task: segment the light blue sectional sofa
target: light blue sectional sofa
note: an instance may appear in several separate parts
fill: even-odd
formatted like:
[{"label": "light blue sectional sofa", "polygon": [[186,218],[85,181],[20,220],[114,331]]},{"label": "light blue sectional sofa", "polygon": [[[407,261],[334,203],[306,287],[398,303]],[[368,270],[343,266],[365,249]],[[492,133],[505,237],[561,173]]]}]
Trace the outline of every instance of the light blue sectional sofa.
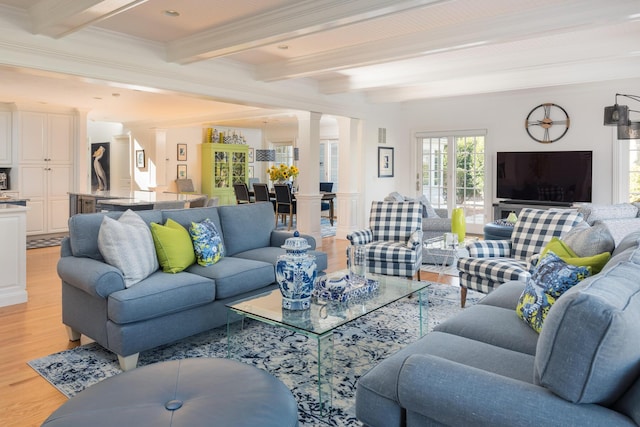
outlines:
[{"label": "light blue sectional sofa", "polygon": [[504,283],[475,305],[437,326],[435,330],[378,364],[359,379],[356,394],[356,415],[365,425],[374,427],[428,426],[640,426],[640,232],[633,232],[620,241],[603,271],[582,281],[560,296],[551,307],[539,335],[517,316],[515,308],[526,283],[516,281]]},{"label": "light blue sectional sofa", "polygon": [[[138,353],[168,343],[226,324],[227,320],[226,303],[276,288],[275,265],[279,256],[285,253],[281,246],[292,233],[274,230],[275,218],[272,205],[266,202],[241,205],[171,210],[154,210],[137,212],[148,225],[152,222],[164,225],[169,217],[188,229],[192,222],[198,223],[207,218],[213,222],[223,238],[226,255],[214,265],[204,267],[196,263],[179,273],[168,273],[158,270],[135,285],[126,288],[122,271],[106,263],[98,247],[98,235],[104,215],[119,219],[121,212],[73,215],[69,221],[69,237],[63,240],[57,270],[62,282],[62,319],[68,330],[70,339],[77,340],[83,334],[118,355],[122,370],[132,369],[137,365]],[[316,243],[312,236],[305,236],[311,246],[310,254],[315,255],[319,274],[327,268],[327,253],[315,251]]]}]

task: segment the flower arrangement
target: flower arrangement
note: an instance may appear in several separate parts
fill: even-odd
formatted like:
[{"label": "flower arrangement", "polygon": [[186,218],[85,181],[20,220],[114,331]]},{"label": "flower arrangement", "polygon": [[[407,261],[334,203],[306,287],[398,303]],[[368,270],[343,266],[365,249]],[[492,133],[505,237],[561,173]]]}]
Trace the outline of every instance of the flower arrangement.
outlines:
[{"label": "flower arrangement", "polygon": [[278,166],[273,166],[266,170],[271,181],[285,181],[291,178],[295,178],[299,175],[299,170],[295,165],[289,166],[285,164],[281,164]]}]

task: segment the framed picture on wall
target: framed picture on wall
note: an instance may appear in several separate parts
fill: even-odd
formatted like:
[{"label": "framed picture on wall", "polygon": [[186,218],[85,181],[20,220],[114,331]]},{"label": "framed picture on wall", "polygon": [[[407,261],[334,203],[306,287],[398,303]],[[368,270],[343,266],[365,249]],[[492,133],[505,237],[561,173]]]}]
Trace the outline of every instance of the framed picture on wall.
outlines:
[{"label": "framed picture on wall", "polygon": [[180,161],[187,161],[187,144],[177,144],[177,160]]},{"label": "framed picture on wall", "polygon": [[110,190],[110,142],[104,142],[100,143],[91,143],[91,154],[92,158],[91,165],[91,187],[92,191],[105,191]]},{"label": "framed picture on wall", "polygon": [[378,177],[394,177],[394,149],[389,147],[378,147]]},{"label": "framed picture on wall", "polygon": [[144,168],[145,166],[145,154],[144,150],[137,150],[135,151],[136,163],[136,167],[139,168]]},{"label": "framed picture on wall", "polygon": [[248,176],[249,178],[253,178],[254,176],[254,166],[249,166],[248,169]]},{"label": "framed picture on wall", "polygon": [[187,165],[183,164],[179,164],[181,165],[177,165],[177,179],[186,179],[187,177]]},{"label": "framed picture on wall", "polygon": [[248,149],[248,163],[254,163],[254,148],[250,147]]}]

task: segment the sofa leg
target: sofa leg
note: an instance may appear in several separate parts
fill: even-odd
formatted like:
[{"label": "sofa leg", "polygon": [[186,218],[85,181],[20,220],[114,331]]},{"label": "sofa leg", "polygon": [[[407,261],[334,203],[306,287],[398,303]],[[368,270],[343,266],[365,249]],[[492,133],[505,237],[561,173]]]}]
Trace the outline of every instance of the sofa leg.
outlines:
[{"label": "sofa leg", "polygon": [[138,361],[139,353],[137,353],[130,355],[125,357],[125,356],[118,355],[119,365],[120,363],[120,368],[125,372],[136,368]]},{"label": "sofa leg", "polygon": [[72,341],[77,341],[81,339],[81,333],[73,329],[69,326],[65,325],[65,326],[69,340]]},{"label": "sofa leg", "polygon": [[467,289],[466,287],[461,286],[460,288],[461,304],[461,308],[464,308],[466,303]]}]

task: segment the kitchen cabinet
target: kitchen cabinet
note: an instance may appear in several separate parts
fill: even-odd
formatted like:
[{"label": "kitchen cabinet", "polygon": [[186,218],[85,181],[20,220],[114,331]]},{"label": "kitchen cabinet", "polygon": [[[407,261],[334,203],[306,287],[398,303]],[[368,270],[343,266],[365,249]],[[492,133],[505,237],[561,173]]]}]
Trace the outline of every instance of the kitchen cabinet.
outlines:
[{"label": "kitchen cabinet", "polygon": [[0,234],[2,237],[2,244],[0,247],[0,269],[2,273],[0,276],[0,307],[27,302],[26,275],[26,207],[9,204],[0,204]]},{"label": "kitchen cabinet", "polygon": [[225,205],[236,204],[235,194],[233,187],[234,183],[248,183],[248,146],[241,144],[225,144],[203,143],[202,148],[202,192],[206,194],[210,197],[218,197],[220,205]]},{"label": "kitchen cabinet", "polygon": [[69,193],[73,184],[73,151],[75,144],[75,115],[65,114],[19,111],[19,145],[19,189],[20,197],[28,199],[27,228],[27,235],[67,232],[68,228],[67,223],[69,215]]},{"label": "kitchen cabinet", "polygon": [[6,166],[11,167],[12,165],[12,113],[8,111],[0,111],[0,166]]}]

